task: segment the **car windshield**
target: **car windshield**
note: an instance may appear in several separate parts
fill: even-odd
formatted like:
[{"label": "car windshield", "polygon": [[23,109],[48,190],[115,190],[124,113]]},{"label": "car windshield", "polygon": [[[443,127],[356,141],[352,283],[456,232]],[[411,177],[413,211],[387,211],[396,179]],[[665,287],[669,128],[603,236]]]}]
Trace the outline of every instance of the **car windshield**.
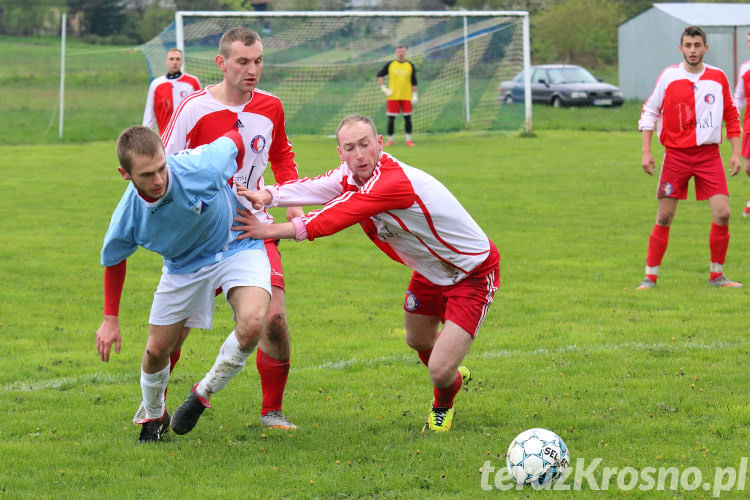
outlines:
[{"label": "car windshield", "polygon": [[550,79],[552,83],[595,83],[599,81],[587,71],[580,67],[566,67],[564,68],[549,68],[548,71]]}]

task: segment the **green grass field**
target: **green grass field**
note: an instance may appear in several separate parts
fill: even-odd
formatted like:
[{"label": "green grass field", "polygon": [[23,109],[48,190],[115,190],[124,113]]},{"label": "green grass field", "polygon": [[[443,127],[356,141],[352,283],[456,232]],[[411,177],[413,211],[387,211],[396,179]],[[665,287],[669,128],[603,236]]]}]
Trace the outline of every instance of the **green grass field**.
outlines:
[{"label": "green grass field", "polygon": [[[642,276],[646,244],[655,211],[654,180],[640,172],[637,133],[550,132],[529,139],[497,134],[450,135],[423,139],[417,149],[392,148],[395,155],[433,173],[454,191],[501,250],[502,283],[496,301],[466,361],[476,379],[460,394],[452,433],[422,437],[419,431],[432,398],[426,371],[403,342],[401,301],[410,272],[379,253],[356,228],[317,242],[283,244],[294,355],[284,409],[300,427],[298,432],[269,432],[257,426],[260,392],[253,364],[212,400],[214,405],[193,432],[157,446],[140,446],[130,418],[139,400],[138,363],[145,339],[148,308],[161,266],[157,256],[141,250],[131,257],[121,313],[125,339],[122,353],[106,365],[97,359],[93,334],[101,318],[102,276],[97,256],[110,213],[125,186],[115,169],[112,143],[1,148],[3,257],[0,263],[0,348],[11,354],[0,360],[2,491],[9,496],[67,497],[196,495],[211,496],[404,497],[482,495],[480,468],[488,461],[499,469],[509,441],[524,428],[539,426],[555,429],[572,449],[572,460],[602,458],[606,467],[697,467],[708,477],[716,467],[739,466],[749,436],[750,410],[744,388],[748,369],[747,292],[707,287],[709,214],[706,206],[690,200],[680,206],[658,289],[645,293],[633,290]],[[208,368],[231,325],[228,307],[218,306],[213,330],[191,334],[171,384],[169,406],[172,410]],[[300,136],[294,141],[302,174],[317,173],[337,164],[332,140]],[[748,222],[735,216],[726,272],[736,279],[748,279],[750,266],[742,256],[750,241]],[[730,180],[736,213],[748,188],[746,177]],[[609,493],[620,497],[613,478]]]},{"label": "green grass field", "polygon": [[[194,431],[154,446],[137,444],[138,428],[129,421],[140,400],[139,363],[146,337],[148,311],[161,268],[159,257],[141,249],[130,259],[121,310],[123,350],[106,365],[97,358],[94,333],[101,319],[103,274],[97,258],[109,218],[126,184],[115,170],[114,139],[90,132],[97,141],[50,145],[51,139],[25,141],[33,144],[0,146],[0,233],[0,349],[6,353],[0,360],[0,497],[23,498],[304,497],[308,498],[543,497],[708,497],[730,482],[727,467],[740,468],[750,437],[750,405],[746,388],[750,356],[747,290],[717,290],[707,286],[710,215],[706,205],[690,199],[679,206],[657,290],[637,292],[655,212],[655,179],[641,172],[639,133],[582,128],[582,117],[605,124],[604,110],[562,110],[559,126],[539,127],[533,139],[498,133],[468,133],[415,137],[417,148],[392,147],[393,155],[436,176],[454,192],[500,249],[502,281],[494,304],[465,362],[475,378],[457,398],[453,431],[444,435],[420,435],[432,396],[427,371],[403,341],[402,297],[411,272],[378,252],[357,227],[314,242],[282,243],[293,354],[284,410],[301,429],[292,433],[259,428],[260,387],[252,356],[245,370],[216,396]],[[529,427],[546,427],[559,433],[571,450],[572,462],[602,460],[591,481],[567,482],[568,491],[499,490],[487,466],[503,469],[507,446],[516,434]],[[231,326],[231,310],[219,300],[212,330],[192,332],[170,384],[168,407],[173,410],[212,363]],[[733,211],[727,275],[750,284],[750,222],[739,216],[750,186],[745,174],[729,179]],[[338,163],[332,138],[293,136],[301,175],[318,174]],[[649,468],[673,468],[681,479],[674,491],[658,491],[643,480],[626,491],[615,484]],[[744,474],[734,485],[722,498],[747,498]],[[107,97],[92,86],[89,101],[107,102]],[[626,123],[636,123],[625,107],[614,111]],[[70,133],[87,138],[89,132],[75,127]],[[139,118],[140,104],[126,111]],[[107,123],[111,130],[128,125]]]}]

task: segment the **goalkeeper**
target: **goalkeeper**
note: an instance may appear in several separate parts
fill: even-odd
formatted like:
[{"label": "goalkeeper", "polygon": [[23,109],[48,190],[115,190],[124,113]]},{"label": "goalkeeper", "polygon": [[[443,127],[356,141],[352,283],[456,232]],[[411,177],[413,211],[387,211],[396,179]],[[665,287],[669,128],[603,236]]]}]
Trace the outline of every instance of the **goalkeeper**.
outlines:
[{"label": "goalkeeper", "polygon": [[257,210],[268,206],[301,206],[324,204],[323,208],[281,224],[263,224],[247,210],[235,220],[243,224],[232,229],[247,231],[238,238],[293,238],[298,241],[328,236],[358,222],[373,243],[391,258],[413,269],[413,274],[404,299],[405,340],[428,368],[433,387],[432,407],[423,431],[445,432],[450,429],[454,413],[454,399],[463,383],[470,378],[468,370],[460,365],[481,326],[499,284],[499,254],[496,247],[455,197],[437,180],[425,172],[405,164],[382,151],[382,139],[370,117],[351,115],[343,119],[337,130],[338,152],[342,162],[337,168],[315,178],[295,180],[254,191],[238,186],[237,195],[247,198]]},{"label": "goalkeeper", "polygon": [[[386,114],[388,118],[387,131],[387,141],[384,146],[391,146],[393,142],[395,116],[404,115],[406,146],[414,146],[411,135],[412,131],[411,117],[413,106],[418,100],[416,70],[412,62],[406,60],[406,48],[400,44],[396,49],[396,59],[389,62],[378,72],[377,77],[381,89],[387,97]],[[385,76],[388,76],[388,86],[385,85]]]}]

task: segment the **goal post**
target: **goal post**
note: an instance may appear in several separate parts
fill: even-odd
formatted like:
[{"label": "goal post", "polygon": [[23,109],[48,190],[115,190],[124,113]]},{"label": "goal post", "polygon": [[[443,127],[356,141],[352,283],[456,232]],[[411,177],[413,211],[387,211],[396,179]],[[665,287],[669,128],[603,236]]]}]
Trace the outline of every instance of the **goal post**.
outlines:
[{"label": "goal post", "polygon": [[498,102],[499,82],[512,79],[530,64],[528,12],[522,11],[303,11],[177,11],[174,22],[153,39],[139,47],[146,58],[152,78],[161,74],[167,49],[175,47],[183,50],[186,71],[197,76],[203,85],[217,84],[224,77],[215,62],[220,36],[230,28],[243,26],[255,29],[261,35],[264,49],[264,69],[259,88],[272,92],[283,101],[288,133],[332,134],[341,118],[352,112],[373,116],[379,129],[384,129],[386,100],[377,83],[376,73],[393,58],[397,45],[406,46],[408,60],[415,64],[420,96],[412,117],[415,134],[467,130],[531,130],[530,81],[525,82],[528,96],[524,105]]}]

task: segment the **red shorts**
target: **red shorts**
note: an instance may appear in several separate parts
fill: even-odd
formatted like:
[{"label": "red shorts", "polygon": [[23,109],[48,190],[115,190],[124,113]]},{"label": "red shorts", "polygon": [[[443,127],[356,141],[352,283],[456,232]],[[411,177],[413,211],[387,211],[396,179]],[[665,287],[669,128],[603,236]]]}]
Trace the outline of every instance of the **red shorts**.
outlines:
[{"label": "red shorts", "polygon": [[386,107],[386,114],[387,116],[410,115],[412,112],[412,104],[410,100],[388,100]]},{"label": "red shorts", "polygon": [[498,287],[500,279],[499,264],[500,256],[494,244],[490,243],[491,247],[489,257],[469,275],[459,282],[453,285],[443,286],[436,285],[415,271],[413,275],[405,296],[404,310],[411,313],[434,316],[438,316],[443,324],[447,319],[453,322],[475,337],[483,322],[487,312],[494,299],[494,294]]},{"label": "red shorts", "polygon": [[271,286],[275,286],[285,290],[285,285],[280,252],[278,248],[279,240],[264,240],[266,250],[271,268]]},{"label": "red shorts", "polygon": [[718,145],[712,144],[688,148],[676,149],[670,148],[666,149],[657,191],[657,198],[672,198],[686,200],[689,178],[695,177],[696,200],[705,200],[717,194],[728,195],[726,176]]},{"label": "red shorts", "polygon": [[743,133],[742,144],[741,156],[744,158],[750,158],[750,129],[745,129],[748,131]]}]

